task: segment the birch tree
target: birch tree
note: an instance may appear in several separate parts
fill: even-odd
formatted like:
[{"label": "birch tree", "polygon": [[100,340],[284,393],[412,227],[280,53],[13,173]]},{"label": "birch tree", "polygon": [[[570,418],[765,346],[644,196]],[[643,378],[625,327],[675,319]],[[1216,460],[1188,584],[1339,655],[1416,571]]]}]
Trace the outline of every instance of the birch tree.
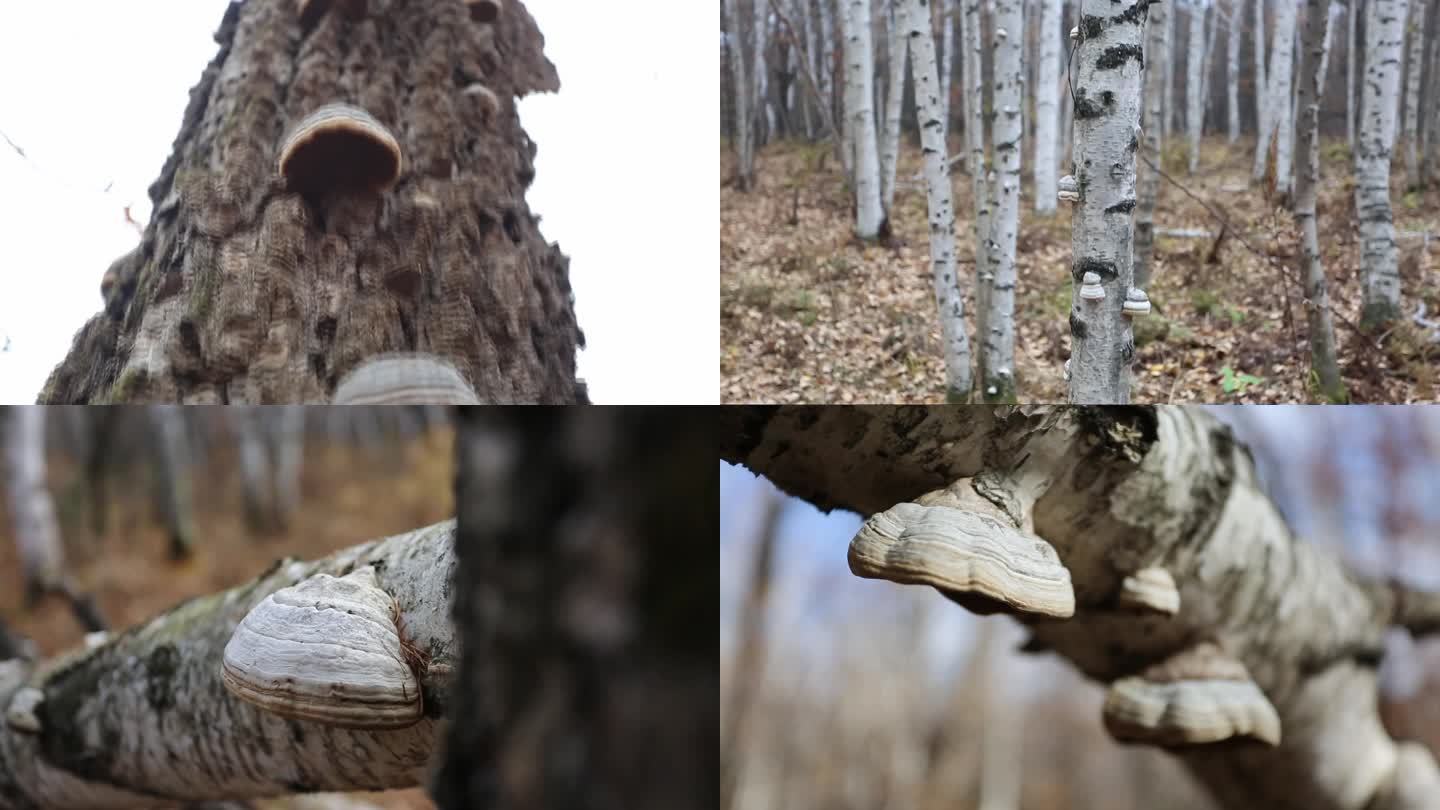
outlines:
[{"label": "birch tree", "polygon": [[1320,170],[1318,122],[1330,28],[1329,0],[1307,0],[1306,17],[1299,77],[1299,119],[1297,123],[1297,180],[1294,214],[1301,237],[1300,272],[1304,280],[1313,387],[1320,399],[1337,404],[1346,402],[1348,398],[1338,367],[1326,280],[1321,260],[1316,213],[1317,190]]},{"label": "birch tree", "polygon": [[1016,391],[1014,352],[1014,302],[1017,279],[1015,250],[1018,231],[1022,133],[1021,108],[1024,102],[1024,73],[1021,55],[1024,41],[1022,0],[996,0],[992,49],[994,57],[992,144],[995,173],[992,190],[995,202],[989,247],[988,270],[994,275],[989,288],[988,312],[982,339],[985,344],[980,381],[985,402],[1014,402]]},{"label": "birch tree", "polygon": [[1404,133],[1406,168],[1406,187],[1412,189],[1419,188],[1421,184],[1419,141],[1420,98],[1422,91],[1421,81],[1426,51],[1425,25],[1426,9],[1426,0],[1411,0],[1409,15],[1410,19],[1405,31],[1406,49],[1406,67],[1407,73],[1405,95]]},{"label": "birch tree", "polygon": [[958,0],[942,0],[939,8],[940,18],[940,41],[943,45],[940,70],[940,100],[943,113],[944,132],[948,149],[948,136],[950,128],[952,79],[957,68],[955,54],[960,38],[958,31],[959,15],[957,11]]},{"label": "birch tree", "polygon": [[1276,3],[1271,42],[1268,84],[1266,92],[1268,118],[1257,148],[1255,170],[1251,176],[1257,181],[1264,178],[1268,165],[1272,140],[1274,145],[1274,166],[1276,190],[1282,197],[1288,198],[1291,186],[1293,125],[1292,88],[1292,75],[1296,18],[1296,7],[1291,0]]},{"label": "birch tree", "polygon": [[1253,33],[1254,75],[1254,95],[1256,106],[1257,140],[1252,171],[1252,180],[1258,181],[1264,177],[1269,145],[1270,130],[1272,126],[1272,111],[1268,102],[1269,90],[1266,66],[1265,23],[1265,0],[1254,0]]},{"label": "birch tree", "polygon": [[[1250,454],[1229,429],[1202,409],[1154,406],[1129,408],[729,409],[720,415],[720,457],[766,476],[778,487],[823,509],[845,508],[872,517],[851,544],[851,570],[871,578],[928,585],[977,612],[1006,612],[1028,627],[1034,646],[1054,652],[1105,689],[1104,725],[1120,741],[1167,748],[1226,810],[1302,807],[1313,810],[1428,810],[1440,792],[1440,770],[1423,744],[1393,741],[1379,722],[1376,667],[1390,626],[1421,635],[1440,631],[1440,595],[1364,578],[1321,548],[1298,540],[1260,486]],[[968,566],[980,549],[987,567],[1005,568],[1004,585]],[[1152,727],[1127,722],[1136,700],[1152,706]],[[906,543],[921,536],[940,556]],[[906,560],[903,572],[887,560]]]},{"label": "birch tree", "polygon": [[994,279],[994,272],[990,262],[991,221],[992,217],[985,143],[986,137],[982,72],[982,0],[964,0],[963,20],[965,97],[967,118],[965,132],[969,157],[974,211],[972,217],[975,245],[974,249],[976,280],[977,359],[979,368],[985,369],[991,287]]},{"label": "birch tree", "polygon": [[888,217],[893,205],[900,138],[900,123],[905,74],[907,24],[903,21],[906,13],[900,6],[905,0],[883,0],[885,7],[884,17],[888,34],[888,80],[880,161],[882,206]]},{"label": "birch tree", "polygon": [[963,308],[963,298],[956,273],[954,212],[946,156],[944,110],[939,98],[939,85],[931,23],[931,0],[902,0],[897,5],[897,23],[905,25],[915,86],[926,185],[929,220],[929,242],[932,276],[940,322],[946,368],[946,400],[952,402],[968,402],[971,390],[970,353]]},{"label": "birch tree", "polygon": [[1376,331],[1399,316],[1399,295],[1398,248],[1395,238],[1389,186],[1392,152],[1394,144],[1403,34],[1407,5],[1406,0],[1369,0],[1366,25],[1367,43],[1360,132],[1355,155],[1355,205],[1359,222],[1361,275],[1363,292],[1362,329]]},{"label": "birch tree", "polygon": [[0,411],[0,438],[4,439],[5,486],[14,539],[28,601],[33,602],[46,592],[60,589],[65,573],[64,552],[54,505],[46,480],[45,433],[46,409],[38,406],[17,406]]},{"label": "birch tree", "polygon": [[1165,31],[1168,24],[1166,19],[1168,2],[1149,4],[1145,26],[1145,52],[1148,56],[1143,72],[1142,115],[1140,145],[1148,165],[1143,161],[1137,163],[1137,204],[1134,222],[1133,265],[1134,286],[1141,289],[1146,288],[1152,275],[1154,216],[1160,180],[1158,170],[1162,160],[1163,83],[1166,76],[1162,66],[1168,59]]},{"label": "birch tree", "polygon": [[1060,41],[1059,36],[1061,0],[1041,0],[1038,23],[1039,51],[1037,86],[1035,90],[1034,161],[1033,173],[1036,212],[1049,214],[1056,210],[1057,177],[1058,159],[1056,155],[1060,140],[1057,125],[1060,85]]},{"label": "birch tree", "polygon": [[1186,126],[1188,149],[1188,171],[1193,174],[1198,164],[1203,122],[1202,73],[1205,32],[1205,8],[1199,0],[1191,0],[1188,6],[1189,30],[1186,53]]},{"label": "birch tree", "polygon": [[[1428,122],[1425,141],[1425,155],[1422,162],[1421,177],[1422,186],[1440,182],[1440,102],[1431,96],[1429,101]],[[1431,52],[1430,75],[1433,79],[1431,84],[1440,83],[1440,40],[1431,42]],[[1432,23],[1440,32],[1440,19]],[[1440,18],[1440,6],[1437,7],[1435,17]]]},{"label": "birch tree", "polygon": [[856,201],[856,234],[862,239],[875,239],[879,235],[884,219],[884,211],[881,196],[877,134],[873,106],[873,48],[871,40],[871,17],[869,0],[844,0],[846,114],[849,120],[854,153],[854,189]]},{"label": "birch tree", "polygon": [[1138,0],[1117,8],[1110,0],[1083,0],[1079,39],[1073,59],[1076,65],[1073,184],[1076,197],[1072,222],[1072,292],[1069,398],[1072,403],[1126,403],[1129,399],[1129,369],[1135,355],[1130,319],[1121,314],[1133,283],[1132,213],[1135,207],[1135,154],[1139,146],[1139,121],[1143,57],[1141,42],[1148,1]]},{"label": "birch tree", "polygon": [[1240,31],[1238,23],[1241,10],[1241,0],[1231,0],[1226,15],[1227,26],[1226,45],[1227,129],[1227,142],[1233,144],[1238,140],[1240,134],[1239,73]]}]

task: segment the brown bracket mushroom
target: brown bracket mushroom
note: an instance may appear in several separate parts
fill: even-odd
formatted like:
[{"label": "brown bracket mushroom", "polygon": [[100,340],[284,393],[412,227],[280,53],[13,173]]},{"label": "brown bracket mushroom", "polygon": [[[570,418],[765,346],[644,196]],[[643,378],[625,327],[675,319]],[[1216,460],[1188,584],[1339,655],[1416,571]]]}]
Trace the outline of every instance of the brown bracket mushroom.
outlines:
[{"label": "brown bracket mushroom", "polygon": [[277,169],[289,190],[299,192],[315,207],[323,226],[342,235],[368,232],[374,228],[381,196],[396,184],[403,171],[404,161],[400,144],[389,129],[363,109],[343,103],[331,103],[318,108],[294,127],[284,140],[277,163]]},{"label": "brown bracket mushroom", "polygon": [[476,22],[491,23],[498,19],[501,9],[501,0],[465,0],[471,19]]},{"label": "brown bracket mushroom", "polygon": [[351,371],[339,384],[332,399],[332,404],[343,405],[448,404],[453,405],[476,405],[483,404],[458,369],[443,358],[425,354],[392,354],[370,358]]},{"label": "brown bracket mushroom", "polygon": [[1241,662],[1228,656],[1214,642],[1200,642],[1137,674],[1114,681],[1108,690],[1102,712],[1105,726],[1116,741],[1174,747],[1248,740],[1275,746],[1280,743],[1281,729],[1278,714]]},{"label": "brown bracket mushroom", "polygon": [[[930,584],[961,605],[977,613],[1006,612],[1067,619],[1074,614],[1075,602],[1070,575],[1052,546],[1042,539],[1019,530],[999,509],[981,504],[927,505],[906,502],[871,516],[851,542],[848,557],[851,571],[861,577],[883,579],[904,584]],[[946,491],[921,498],[955,500]]]}]

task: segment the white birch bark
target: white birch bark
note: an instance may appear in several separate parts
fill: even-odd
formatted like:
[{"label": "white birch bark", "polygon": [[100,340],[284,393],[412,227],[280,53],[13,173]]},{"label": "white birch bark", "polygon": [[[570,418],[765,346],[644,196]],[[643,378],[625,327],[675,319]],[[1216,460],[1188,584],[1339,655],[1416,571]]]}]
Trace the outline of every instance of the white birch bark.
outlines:
[{"label": "white birch bark", "polygon": [[[839,106],[834,87],[835,45],[835,21],[831,11],[834,0],[818,0],[819,12],[818,18],[819,26],[819,47],[817,51],[817,78],[820,92],[832,110]],[[847,162],[844,170],[847,176],[851,173]],[[842,133],[834,133],[837,137],[841,137],[843,143],[843,126]],[[826,120],[827,130],[831,122]],[[842,155],[847,154],[842,147]]]},{"label": "white birch bark", "polygon": [[929,220],[929,242],[932,276],[940,322],[946,371],[946,400],[952,402],[968,402],[971,388],[971,360],[964,315],[963,298],[956,274],[955,241],[955,221],[945,146],[944,108],[940,102],[929,0],[904,0],[898,6],[897,23],[903,23],[910,43],[911,71],[915,81],[915,92],[926,183]]},{"label": "white birch bark", "polygon": [[1293,125],[1292,78],[1296,20],[1297,11],[1293,0],[1283,0],[1276,4],[1270,63],[1272,80],[1269,97],[1275,101],[1272,105],[1275,116],[1272,136],[1275,142],[1275,169],[1276,191],[1283,198],[1287,198],[1292,187]]},{"label": "white birch bark", "polygon": [[[1132,213],[1136,204],[1136,154],[1139,134],[1143,27],[1146,17],[1147,0],[1138,0],[1117,6],[1110,0],[1083,0],[1079,43],[1075,57],[1075,97],[1074,171],[1080,199],[1074,205],[1072,229],[1073,278],[1069,399],[1072,403],[1123,404],[1129,402],[1129,378],[1134,349],[1130,318],[1122,316],[1122,305],[1133,282]],[[1106,296],[1100,300],[1081,299],[1082,279],[1091,272],[1099,276]]]},{"label": "white birch bark", "polygon": [[1176,83],[1175,68],[1177,60],[1172,57],[1177,53],[1176,38],[1179,17],[1178,12],[1166,16],[1166,51],[1173,56],[1164,63],[1165,79],[1163,97],[1164,115],[1162,119],[1162,137],[1168,137],[1171,131],[1172,125],[1179,116],[1174,99],[1174,92]]},{"label": "white birch bark", "polygon": [[1014,371],[1014,302],[1017,279],[1015,250],[1018,231],[1022,136],[1021,108],[1024,98],[1024,76],[1021,56],[1024,40],[1022,0],[996,0],[992,50],[994,58],[992,145],[995,167],[994,187],[995,209],[991,223],[989,269],[993,276],[989,289],[988,314],[982,339],[985,345],[980,382],[984,400],[990,403],[1015,401],[1016,383]]},{"label": "white birch bark", "polygon": [[6,472],[5,482],[9,511],[22,577],[32,597],[60,587],[64,576],[64,554],[54,506],[46,481],[45,433],[46,410],[39,406],[14,406],[0,410],[0,428],[3,432]]},{"label": "white birch bark", "polygon": [[881,198],[879,162],[876,124],[874,115],[873,60],[870,5],[869,0],[844,0],[846,31],[845,43],[847,114],[849,120],[854,153],[854,185],[856,200],[856,235],[862,239],[873,239],[878,236],[884,219],[884,213]]},{"label": "white birch bark", "polygon": [[900,122],[904,83],[908,25],[905,20],[909,13],[901,6],[906,0],[884,0],[886,8],[883,16],[887,24],[888,40],[888,78],[883,133],[880,160],[882,206],[888,217],[893,204],[900,138]]},{"label": "white birch bark", "polygon": [[[1157,167],[1161,165],[1164,70],[1162,66],[1167,59],[1165,31],[1167,26],[1168,3],[1154,3],[1149,6],[1145,30],[1145,67],[1143,71],[1143,85],[1140,147],[1149,163]],[[1159,172],[1137,159],[1137,201],[1134,226],[1133,261],[1133,285],[1141,289],[1148,288],[1152,274],[1154,231],[1154,215],[1160,180]]]},{"label": "white birch bark", "polygon": [[757,126],[755,141],[757,147],[768,142],[773,125],[773,112],[768,96],[768,74],[766,52],[768,41],[769,0],[752,0],[754,17],[753,26],[754,43],[752,53],[754,61],[753,74],[753,105]]},{"label": "white birch bark", "polygon": [[1356,107],[1356,75],[1361,56],[1357,39],[1357,22],[1360,12],[1362,0],[1349,0],[1346,11],[1348,40],[1347,47],[1346,123],[1347,144],[1353,152],[1355,147],[1357,112]]},{"label": "white birch bark", "polygon": [[957,66],[954,56],[959,40],[957,28],[958,21],[957,5],[959,0],[941,0],[941,23],[939,39],[942,44],[942,52],[940,74],[940,101],[943,114],[943,132],[946,137],[947,153],[951,111],[952,79]]},{"label": "white birch bark", "polygon": [[[453,520],[401,535],[348,548],[316,562],[279,561],[257,579],[228,591],[193,599],[94,648],[75,651],[29,673],[12,668],[0,673],[0,705],[7,705],[21,685],[42,690],[41,733],[29,733],[9,724],[0,725],[0,805],[67,810],[152,807],[184,801],[236,799],[328,790],[374,790],[422,784],[448,701],[447,676],[457,653],[447,591],[453,564]],[[220,681],[222,651],[241,618],[268,594],[320,572],[335,575],[372,563],[382,587],[396,599],[407,638],[430,657],[429,671],[421,680],[427,716],[408,728],[384,731],[351,730],[269,714],[231,696]]]},{"label": "white birch bark", "polygon": [[[1065,658],[1088,678],[1114,684],[1209,638],[1244,668],[1279,717],[1279,744],[1203,743],[1171,751],[1226,810],[1429,810],[1440,793],[1440,772],[1425,746],[1391,740],[1377,714],[1375,663],[1391,625],[1433,634],[1440,597],[1365,579],[1323,549],[1298,539],[1261,488],[1249,452],[1229,430],[1203,409],[1157,406],[1120,409],[1070,408],[795,409],[729,409],[719,419],[720,454],[813,504],[869,515],[943,489],[994,510],[995,540],[1003,530],[1021,531],[1033,544],[1048,544],[1070,574],[1077,603],[1072,618],[1017,617],[1030,628],[1034,645]],[[1162,567],[1176,582],[1180,611],[1165,618],[1116,610],[1122,579],[1145,567]]]},{"label": "white birch bark", "polygon": [[1254,42],[1255,94],[1257,121],[1257,141],[1252,169],[1252,180],[1257,182],[1263,178],[1267,167],[1273,121],[1271,106],[1268,102],[1270,93],[1266,62],[1265,27],[1265,0],[1254,0],[1254,15],[1253,22]]},{"label": "white birch bark", "polygon": [[1214,9],[1215,13],[1205,15],[1206,20],[1200,84],[1201,96],[1201,121],[1203,137],[1204,119],[1210,115],[1211,99],[1210,78],[1212,74],[1214,51],[1214,47],[1218,31],[1218,6],[1214,5],[1215,0],[1208,0],[1207,9]]},{"label": "white birch bark", "polygon": [[1240,133],[1240,113],[1238,83],[1239,74],[1240,32],[1238,23],[1241,11],[1240,0],[1231,0],[1227,15],[1226,56],[1227,108],[1227,141],[1232,144],[1238,140]]},{"label": "white birch bark", "polygon": [[751,85],[748,75],[743,44],[744,38],[742,24],[743,15],[739,14],[739,0],[725,0],[724,8],[727,18],[727,47],[732,74],[732,85],[734,89],[734,108],[735,112],[734,131],[737,166],[737,183],[740,190],[747,191],[753,187],[754,172],[753,161],[753,125],[751,117],[750,92]]},{"label": "white birch bark", "polygon": [[990,264],[990,232],[992,215],[986,159],[986,130],[983,106],[982,49],[983,6],[981,0],[963,0],[964,78],[965,83],[966,121],[965,132],[969,154],[973,208],[972,220],[975,244],[977,365],[982,369],[985,364],[985,350],[991,285],[994,277]]},{"label": "white birch bark", "polygon": [[1406,187],[1412,189],[1421,187],[1419,141],[1420,96],[1422,92],[1421,81],[1426,49],[1425,32],[1426,0],[1411,0],[1409,18],[1405,37],[1407,41],[1406,67],[1407,71],[1405,98],[1404,133],[1406,169]]},{"label": "white birch bark", "polygon": [[1060,90],[1060,12],[1061,0],[1040,0],[1038,37],[1039,43],[1038,77],[1035,91],[1034,160],[1033,174],[1036,212],[1050,214],[1057,209],[1057,150],[1060,140],[1057,127]]},{"label": "white birch bark", "polygon": [[1192,0],[1188,6],[1189,28],[1186,56],[1186,127],[1188,150],[1188,171],[1193,174],[1198,165],[1203,114],[1202,78],[1204,42],[1205,8],[1196,0]]},{"label": "white birch bark", "polygon": [[278,532],[286,529],[298,503],[300,475],[304,442],[304,409],[296,406],[249,408],[237,406],[227,411],[233,420],[238,443],[243,496],[247,520],[253,532]]},{"label": "white birch bark", "polygon": [[1400,72],[1400,60],[1407,6],[1406,0],[1370,0],[1368,5],[1366,58],[1360,130],[1355,157],[1355,204],[1359,223],[1363,301],[1361,328],[1368,330],[1377,329],[1394,320],[1399,314],[1398,248],[1395,238],[1389,186],[1392,152],[1394,144]]},{"label": "white birch bark", "polygon": [[1334,404],[1345,403],[1348,398],[1338,368],[1333,327],[1326,282],[1319,246],[1316,206],[1320,172],[1318,119],[1324,81],[1330,26],[1329,0],[1307,0],[1306,19],[1299,77],[1299,119],[1297,123],[1297,179],[1294,214],[1301,237],[1300,273],[1304,281],[1311,360],[1312,388],[1317,399]]}]

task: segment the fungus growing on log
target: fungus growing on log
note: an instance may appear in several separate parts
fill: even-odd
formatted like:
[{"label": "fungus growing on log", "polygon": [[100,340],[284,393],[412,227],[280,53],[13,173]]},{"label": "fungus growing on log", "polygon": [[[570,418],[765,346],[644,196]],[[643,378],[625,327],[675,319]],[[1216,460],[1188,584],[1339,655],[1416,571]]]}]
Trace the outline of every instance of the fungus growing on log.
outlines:
[{"label": "fungus growing on log", "polygon": [[393,354],[371,358],[355,368],[339,384],[332,399],[333,404],[344,405],[442,404],[465,405],[482,404],[471,386],[454,366],[439,357],[425,354]]},{"label": "fungus growing on log", "polygon": [[286,138],[280,153],[277,168],[291,190],[311,195],[345,192],[364,192],[378,195],[392,187],[400,177],[404,165],[400,145],[389,129],[364,110],[347,104],[334,103],[322,106],[300,122]]},{"label": "fungus growing on log", "polygon": [[498,19],[501,9],[500,0],[465,0],[471,19],[476,22],[491,23]]},{"label": "fungus growing on log", "polygon": [[955,601],[977,613],[1007,612],[1068,619],[1074,612],[1074,596],[1069,573],[1047,541],[1018,530],[1003,518],[971,509],[906,502],[871,516],[851,542],[848,555],[851,570],[857,576],[933,586]]},{"label": "fungus growing on log", "polygon": [[1122,313],[1127,316],[1135,316],[1149,314],[1151,307],[1148,296],[1143,290],[1133,287],[1128,290],[1126,298],[1122,306]]},{"label": "fungus growing on log", "polygon": [[1212,744],[1232,740],[1251,740],[1274,746],[1280,743],[1281,733],[1279,715],[1241,662],[1228,656],[1213,642],[1203,642],[1187,648],[1136,676],[1118,679],[1109,687],[1103,709],[1103,720],[1108,731],[1117,741],[1171,747]]},{"label": "fungus growing on log", "polygon": [[1148,567],[1128,576],[1122,581],[1119,603],[1122,608],[1140,613],[1149,612],[1172,615],[1178,612],[1180,601],[1180,596],[1173,578],[1166,569],[1158,567]]},{"label": "fungus growing on log", "polygon": [[1081,298],[1085,300],[1094,301],[1102,300],[1106,297],[1104,289],[1101,285],[1101,279],[1099,275],[1093,272],[1086,271],[1082,279],[1082,285],[1079,293]]},{"label": "fungus growing on log", "polygon": [[1058,180],[1058,191],[1057,196],[1060,201],[1079,202],[1078,184],[1074,176],[1067,174]]}]

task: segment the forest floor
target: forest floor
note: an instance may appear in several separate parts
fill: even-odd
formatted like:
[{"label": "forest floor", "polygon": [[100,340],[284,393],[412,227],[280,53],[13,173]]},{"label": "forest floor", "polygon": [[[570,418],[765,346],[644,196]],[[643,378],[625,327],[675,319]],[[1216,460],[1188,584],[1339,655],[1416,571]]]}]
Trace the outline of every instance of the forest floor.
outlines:
[{"label": "forest floor", "polygon": [[[146,620],[187,599],[238,585],[262,573],[275,560],[287,555],[310,560],[341,548],[418,528],[454,516],[452,430],[439,427],[404,444],[399,453],[368,451],[349,443],[309,440],[301,475],[299,508],[285,533],[258,538],[246,531],[237,461],[233,448],[212,448],[207,465],[191,470],[194,489],[195,550],[191,558],[179,564],[168,559],[168,537],[144,490],[113,481],[104,537],[97,537],[87,528],[88,516],[73,514],[64,495],[80,481],[80,471],[52,461],[49,477],[64,535],[68,563],[82,590],[93,595],[104,619],[117,631]],[[8,531],[0,528],[0,615],[13,630],[35,641],[46,658],[82,642],[84,633],[61,600],[52,597],[29,611],[22,606],[20,569]],[[409,790],[350,794],[354,799],[389,810],[432,810],[434,806],[421,787]],[[253,803],[256,810],[328,807],[319,798]],[[11,526],[6,514],[0,527]]]},{"label": "forest floor", "polygon": [[[744,194],[727,181],[721,188],[721,402],[943,402],[945,376],[928,254],[928,226],[918,147],[908,140],[902,144],[892,238],[885,244],[862,244],[852,236],[853,208],[839,167],[828,144],[785,143],[770,145],[757,156],[757,189]],[[1131,397],[1133,402],[1308,402],[1310,368],[1293,217],[1249,179],[1254,145],[1243,139],[1232,146],[1212,137],[1204,143],[1199,170],[1187,177],[1181,142],[1166,146],[1165,170],[1192,193],[1222,209],[1235,230],[1220,240],[1156,236],[1151,315],[1138,322]],[[1401,173],[1391,179],[1396,230],[1430,234],[1399,239],[1404,320],[1384,334],[1367,339],[1356,330],[1361,297],[1352,172],[1343,139],[1322,143],[1319,229],[1344,379],[1353,402],[1421,403],[1439,398],[1440,337],[1410,319],[1422,303],[1431,322],[1440,314],[1440,190],[1404,193]],[[1016,371],[1021,401],[1066,402],[1063,364],[1069,353],[1071,221],[1064,202],[1055,216],[1036,215],[1026,166],[1017,254]],[[1157,229],[1202,229],[1218,235],[1222,225],[1205,207],[1162,178],[1155,219]],[[973,208],[968,175],[953,174],[959,270],[973,340]],[[722,144],[721,177],[733,177],[733,154]]]}]

